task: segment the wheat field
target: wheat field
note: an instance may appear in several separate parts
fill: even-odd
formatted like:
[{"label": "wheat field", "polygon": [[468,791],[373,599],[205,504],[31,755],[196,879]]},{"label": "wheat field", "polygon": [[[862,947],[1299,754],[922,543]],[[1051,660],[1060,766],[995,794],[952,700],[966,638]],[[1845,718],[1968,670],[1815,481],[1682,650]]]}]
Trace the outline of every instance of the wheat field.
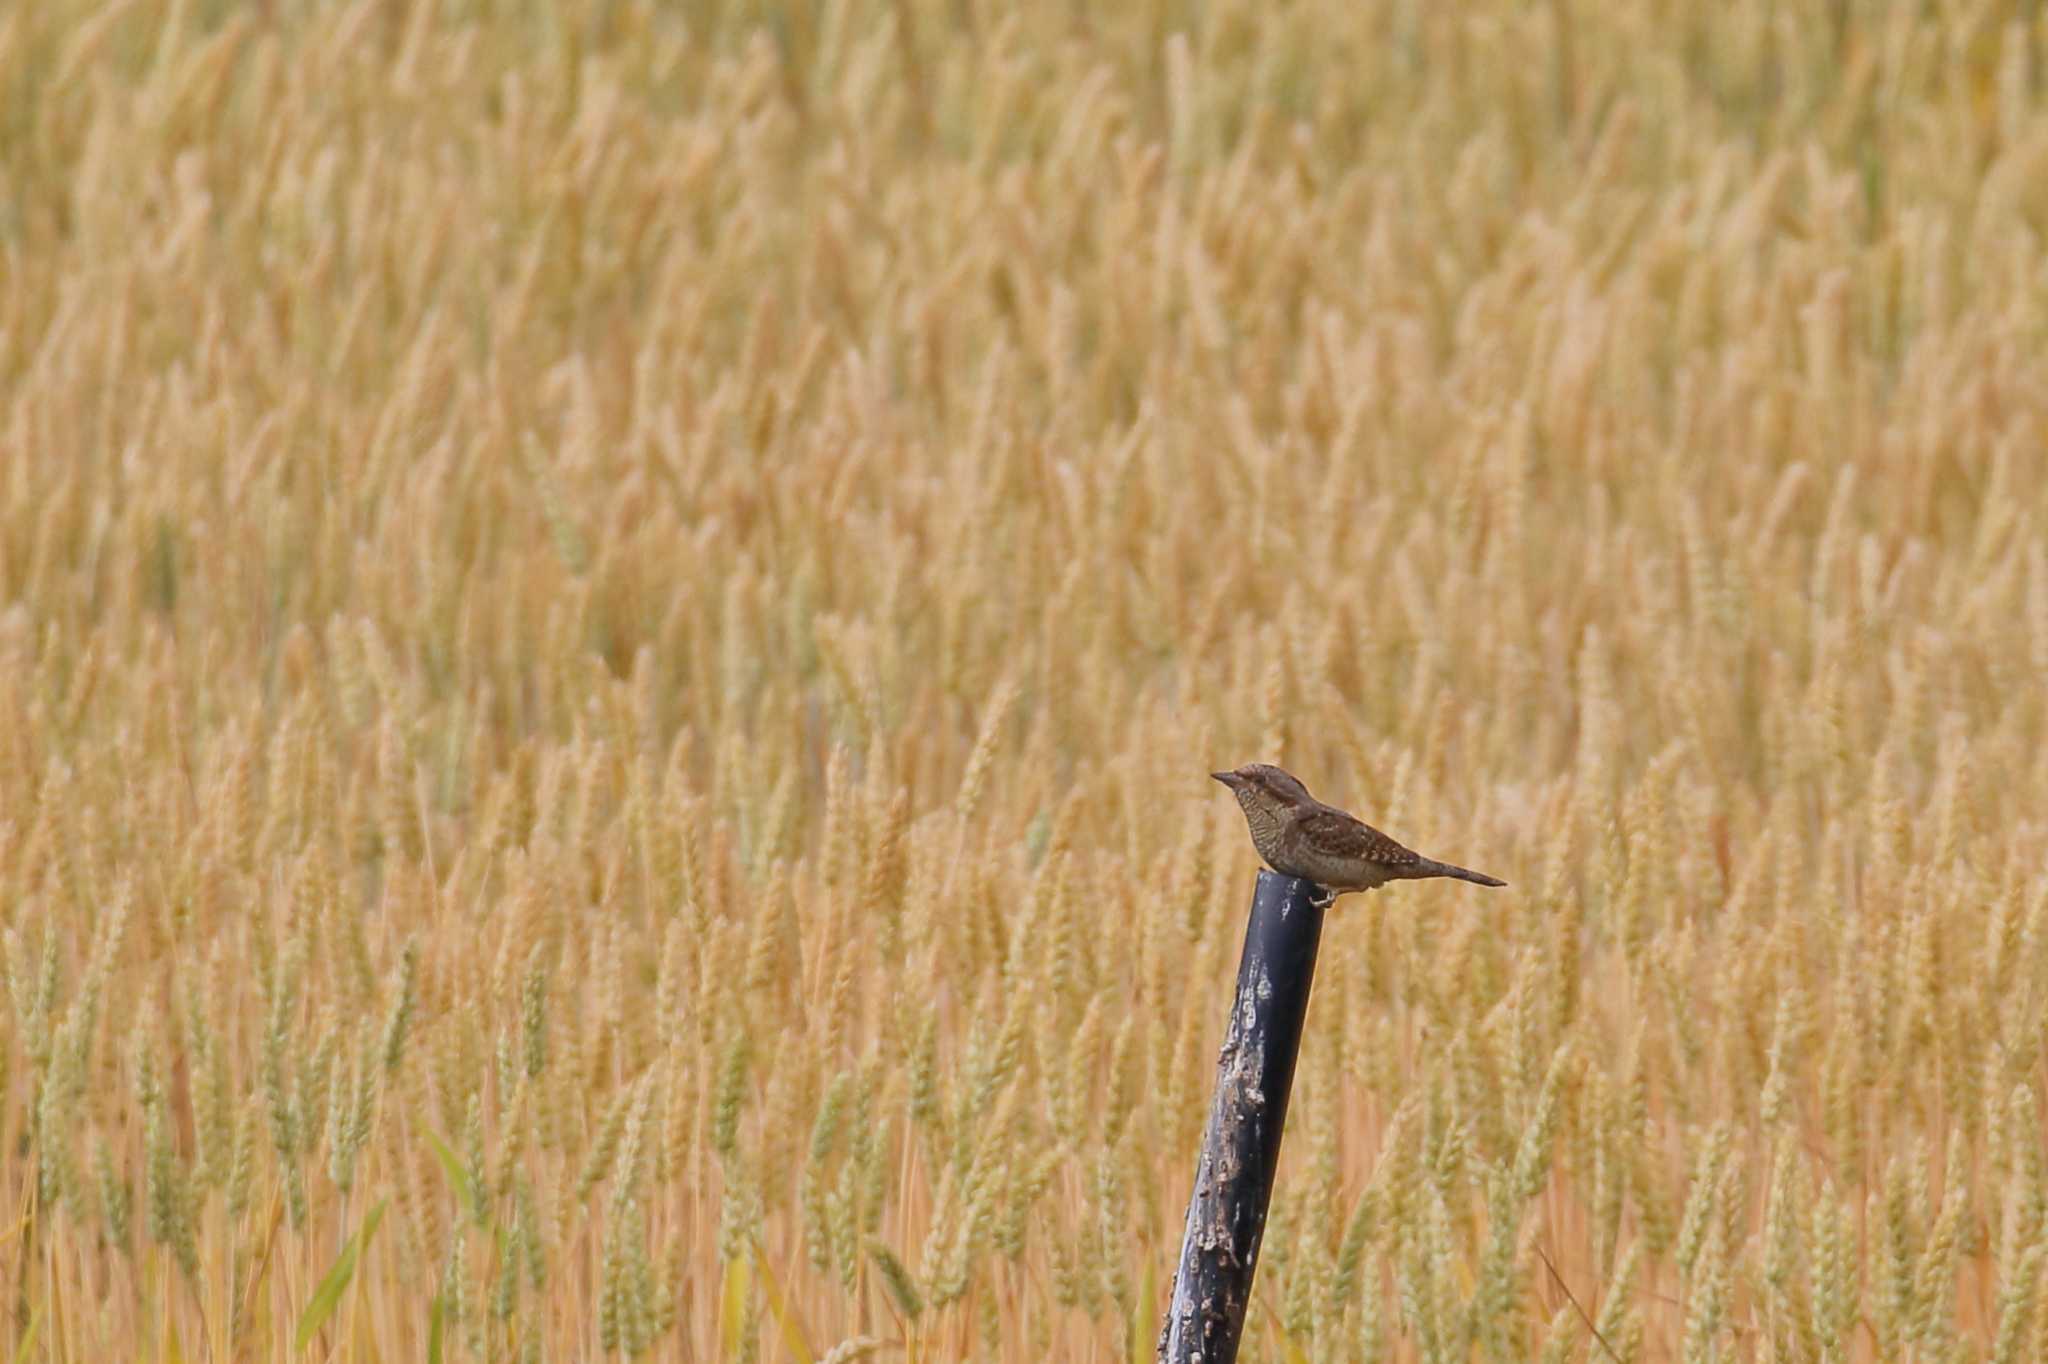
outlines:
[{"label": "wheat field", "polygon": [[1221,0],[1006,9],[977,0],[666,5],[647,0],[43,0],[0,16],[0,1340],[8,1360],[1125,1361],[1152,1357],[1257,863],[1214,769],[1271,759],[1410,844],[1507,878],[1507,891],[1425,882],[1344,899],[1330,917],[1244,1355],[1247,1361],[2022,1361],[2046,1358],[2048,998],[2048,26],[2033,3]]}]

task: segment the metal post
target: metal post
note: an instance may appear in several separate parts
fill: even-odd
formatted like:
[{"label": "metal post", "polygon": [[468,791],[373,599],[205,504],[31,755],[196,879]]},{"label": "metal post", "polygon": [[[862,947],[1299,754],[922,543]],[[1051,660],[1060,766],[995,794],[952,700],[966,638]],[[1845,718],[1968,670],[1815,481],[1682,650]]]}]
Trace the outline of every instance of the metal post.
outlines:
[{"label": "metal post", "polygon": [[1179,1266],[1156,1350],[1159,1364],[1234,1364],[1263,1235],[1324,915],[1310,900],[1317,889],[1311,882],[1261,868],[1247,926],[1233,1006],[1218,1064],[1218,1079],[1189,1206]]}]

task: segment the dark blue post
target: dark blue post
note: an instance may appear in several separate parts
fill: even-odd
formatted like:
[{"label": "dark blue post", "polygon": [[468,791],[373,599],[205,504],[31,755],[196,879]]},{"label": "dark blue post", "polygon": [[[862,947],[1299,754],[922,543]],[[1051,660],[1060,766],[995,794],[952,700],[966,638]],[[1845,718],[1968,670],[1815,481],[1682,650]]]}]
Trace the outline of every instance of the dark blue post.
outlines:
[{"label": "dark blue post", "polygon": [[1218,1064],[1218,1078],[1190,1202],[1179,1266],[1156,1352],[1159,1364],[1234,1364],[1247,1310],[1271,1194],[1324,916],[1310,900],[1318,888],[1311,882],[1261,869],[1251,909],[1232,1009]]}]

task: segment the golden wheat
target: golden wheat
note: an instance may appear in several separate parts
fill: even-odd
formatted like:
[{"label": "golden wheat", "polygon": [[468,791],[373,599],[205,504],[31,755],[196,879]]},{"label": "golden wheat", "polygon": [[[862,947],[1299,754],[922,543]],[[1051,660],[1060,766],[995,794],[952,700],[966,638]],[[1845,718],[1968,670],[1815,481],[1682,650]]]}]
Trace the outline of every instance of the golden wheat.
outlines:
[{"label": "golden wheat", "polygon": [[2048,255],[2044,25],[2032,4],[1149,4],[1091,12],[916,0],[829,5],[52,3],[0,18],[0,1323],[12,1359],[583,1359],[608,1351],[708,1360],[1147,1359],[1172,1263],[1255,862],[1208,770],[1277,759],[1382,827],[1508,877],[1509,893],[1417,886],[1349,902],[1330,922],[1246,1357],[1281,1360],[2021,1360],[2048,1357],[2044,1006],[2048,1006]]}]

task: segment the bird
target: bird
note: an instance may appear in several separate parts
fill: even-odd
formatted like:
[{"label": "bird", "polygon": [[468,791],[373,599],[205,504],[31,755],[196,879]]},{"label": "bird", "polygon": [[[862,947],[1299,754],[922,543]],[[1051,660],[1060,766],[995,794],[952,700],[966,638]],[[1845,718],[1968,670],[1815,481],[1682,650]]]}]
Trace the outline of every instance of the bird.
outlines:
[{"label": "bird", "polygon": [[1323,892],[1311,901],[1324,910],[1342,893],[1373,890],[1392,880],[1447,877],[1491,887],[1505,886],[1506,882],[1469,869],[1423,857],[1345,811],[1318,801],[1294,775],[1271,764],[1254,763],[1210,775],[1232,790],[1244,814],[1253,844],[1261,857],[1275,872],[1312,881]]}]

